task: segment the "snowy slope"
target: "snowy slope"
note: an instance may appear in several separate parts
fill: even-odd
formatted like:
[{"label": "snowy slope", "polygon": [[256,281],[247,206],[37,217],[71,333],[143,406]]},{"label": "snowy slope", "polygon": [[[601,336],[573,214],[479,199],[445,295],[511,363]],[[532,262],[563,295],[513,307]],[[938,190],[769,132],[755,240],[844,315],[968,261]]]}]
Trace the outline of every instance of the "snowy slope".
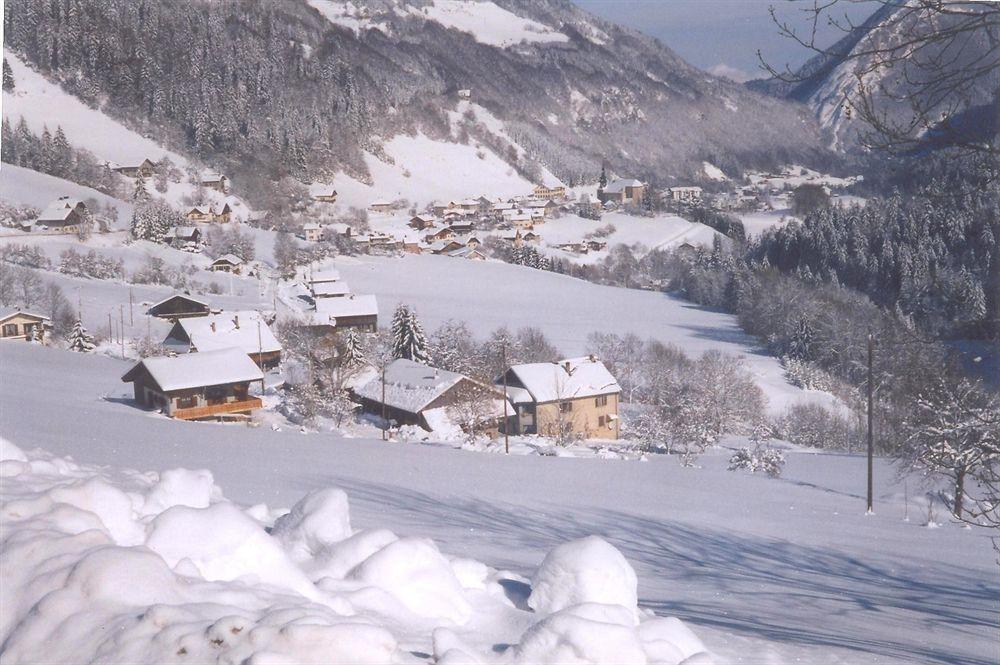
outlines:
[{"label": "snowy slope", "polygon": [[56,126],[62,127],[71,146],[88,150],[99,158],[124,164],[139,163],[144,157],[156,162],[166,155],[181,169],[187,164],[187,160],[179,154],[165,149],[152,140],[142,136],[101,112],[88,106],[26,65],[22,59],[13,52],[5,51],[5,56],[12,69],[16,85],[14,93],[3,91],[3,116],[15,124],[23,117],[34,134],[40,134],[46,125],[53,132]]},{"label": "snowy slope", "polygon": [[735,317],[698,306],[665,294],[597,285],[558,274],[497,262],[478,262],[424,254],[398,259],[370,257],[337,260],[337,268],[356,292],[377,294],[383,325],[388,325],[388,316],[400,301],[415,307],[424,326],[433,328],[450,318],[465,320],[476,335],[484,336],[501,325],[514,329],[525,326],[540,327],[561,352],[570,357],[586,353],[586,335],[596,331],[621,334],[634,333],[641,337],[676,344],[694,357],[711,348],[746,357],[749,368],[767,395],[773,412],[782,412],[788,404],[800,401],[834,402],[829,394],[804,391],[787,383],[777,360],[763,353],[739,327]]},{"label": "snowy slope", "polygon": [[[293,506],[307,491],[335,486],[349,492],[352,529],[388,528],[400,536],[428,536],[450,557],[467,557],[531,577],[552,547],[571,539],[597,533],[621,551],[637,570],[639,606],[683,619],[722,663],[810,663],[816,665],[955,663],[982,665],[995,661],[995,600],[999,593],[992,550],[985,534],[946,523],[939,529],[922,528],[928,514],[922,488],[910,482],[909,520],[905,521],[904,490],[888,462],[876,460],[876,515],[864,516],[864,457],[841,454],[791,454],[782,480],[725,471],[725,455],[702,457],[699,468],[685,469],[669,456],[633,461],[487,455],[435,447],[400,445],[244,427],[174,422],[136,409],[124,400],[131,390],[118,380],[127,363],[18,343],[0,345],[0,434],[28,449],[39,445],[82,462],[145,469],[209,469],[228,499],[243,505]],[[430,628],[417,637],[422,652],[431,653]],[[59,403],[58,417],[42,417],[43,404]],[[198,622],[193,644],[204,644],[204,625]],[[937,520],[946,521],[939,505]]]},{"label": "snowy slope", "polygon": [[69,181],[28,169],[4,163],[0,165],[0,200],[43,209],[54,200],[62,196],[68,196],[88,202],[95,201],[102,206],[113,205],[118,212],[117,223],[118,228],[124,228],[129,222],[132,212],[131,204],[108,196],[93,189]]},{"label": "snowy slope", "polygon": [[567,36],[541,23],[521,17],[487,0],[434,0],[431,4],[420,9],[412,8],[412,12],[419,13],[449,28],[470,33],[477,42],[484,44],[503,48],[523,42],[565,42],[569,40]]}]

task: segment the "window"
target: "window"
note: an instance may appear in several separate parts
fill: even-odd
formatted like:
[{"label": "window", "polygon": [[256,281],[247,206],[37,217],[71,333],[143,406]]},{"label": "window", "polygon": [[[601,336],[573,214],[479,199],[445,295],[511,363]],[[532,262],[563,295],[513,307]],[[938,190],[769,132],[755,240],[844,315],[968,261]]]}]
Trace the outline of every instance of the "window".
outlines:
[{"label": "window", "polygon": [[599,427],[605,427],[607,423],[607,421],[606,416],[602,415],[598,417],[598,423]]},{"label": "window", "polygon": [[573,407],[572,402],[560,402],[559,407],[560,412],[566,413],[572,411]]},{"label": "window", "polygon": [[4,324],[2,330],[2,336],[7,337],[16,336],[18,328],[17,324]]},{"label": "window", "polygon": [[601,395],[595,398],[595,404],[597,407],[606,406],[608,402],[608,395]]}]

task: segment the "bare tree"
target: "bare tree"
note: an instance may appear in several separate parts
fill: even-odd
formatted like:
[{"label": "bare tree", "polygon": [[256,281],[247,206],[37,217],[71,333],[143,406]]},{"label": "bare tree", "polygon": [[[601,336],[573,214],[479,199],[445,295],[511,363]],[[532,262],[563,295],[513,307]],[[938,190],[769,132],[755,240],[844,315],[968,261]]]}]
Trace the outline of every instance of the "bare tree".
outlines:
[{"label": "bare tree", "polygon": [[[996,77],[1000,67],[1000,4],[993,2],[974,2],[967,0],[870,0],[880,7],[865,23],[851,21],[846,11],[859,0],[792,0],[806,16],[806,29],[797,28],[779,16],[773,6],[770,14],[780,34],[819,55],[817,64],[794,72],[786,67],[780,71],[768,64],[758,52],[763,67],[779,80],[792,85],[803,84],[843,62],[852,65],[852,84],[842,103],[845,113],[855,116],[868,128],[859,138],[866,147],[904,153],[933,139],[941,146],[951,146],[971,154],[999,155],[996,120],[1000,98],[996,93]],[[820,45],[818,34],[824,24],[845,32],[845,37],[832,46]],[[968,117],[978,111],[982,117]]]}]

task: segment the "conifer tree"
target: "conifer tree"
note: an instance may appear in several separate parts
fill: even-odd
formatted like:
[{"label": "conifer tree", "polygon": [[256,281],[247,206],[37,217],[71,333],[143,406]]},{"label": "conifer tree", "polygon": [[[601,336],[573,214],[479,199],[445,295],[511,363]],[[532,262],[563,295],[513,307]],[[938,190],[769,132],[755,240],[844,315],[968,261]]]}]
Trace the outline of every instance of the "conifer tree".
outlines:
[{"label": "conifer tree", "polygon": [[12,70],[6,58],[4,57],[2,65],[2,90],[9,92],[13,92],[15,88],[15,82]]},{"label": "conifer tree", "polygon": [[400,304],[395,312],[391,330],[392,357],[407,359],[422,363],[430,363],[429,345],[425,333],[415,314],[404,304]]},{"label": "conifer tree", "polygon": [[354,328],[350,328],[346,334],[344,341],[344,348],[342,360],[344,366],[350,368],[358,367],[366,362],[362,339],[360,333]]},{"label": "conifer tree", "polygon": [[78,317],[70,333],[68,340],[70,350],[83,353],[88,352],[93,352],[96,347],[93,336],[89,334]]},{"label": "conifer tree", "polygon": [[599,191],[603,191],[606,187],[608,183],[608,177],[607,179],[606,169],[604,164],[602,164],[601,171],[599,178],[598,189]]}]

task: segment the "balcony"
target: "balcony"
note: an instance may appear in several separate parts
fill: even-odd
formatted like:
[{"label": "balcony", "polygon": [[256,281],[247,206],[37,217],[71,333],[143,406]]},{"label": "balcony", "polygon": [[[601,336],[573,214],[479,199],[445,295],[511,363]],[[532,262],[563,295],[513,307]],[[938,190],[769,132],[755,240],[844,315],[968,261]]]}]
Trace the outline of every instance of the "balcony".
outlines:
[{"label": "balcony", "polygon": [[238,413],[248,412],[262,407],[262,403],[261,399],[253,397],[238,401],[189,408],[177,409],[173,412],[172,417],[182,420],[195,420],[199,419]]}]

